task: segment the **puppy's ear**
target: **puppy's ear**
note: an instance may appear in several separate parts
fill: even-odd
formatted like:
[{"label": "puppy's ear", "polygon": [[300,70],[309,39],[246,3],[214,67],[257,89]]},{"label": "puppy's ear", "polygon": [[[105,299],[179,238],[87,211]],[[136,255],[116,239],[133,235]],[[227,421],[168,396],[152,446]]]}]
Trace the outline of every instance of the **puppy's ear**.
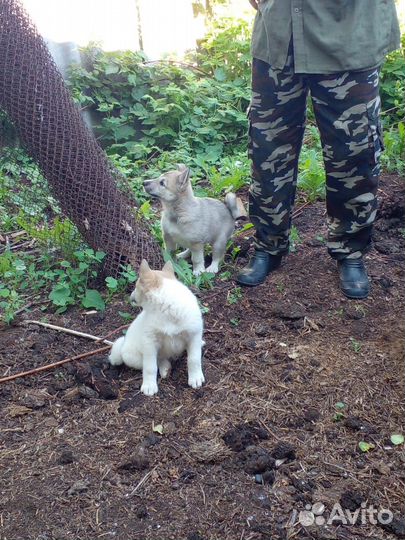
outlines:
[{"label": "puppy's ear", "polygon": [[184,169],[180,170],[177,177],[177,190],[182,191],[186,188],[189,181],[190,171],[191,170],[184,165],[183,164]]},{"label": "puppy's ear", "polygon": [[175,278],[175,275],[173,265],[171,261],[170,260],[166,262],[162,269],[162,272],[166,274],[168,278]]},{"label": "puppy's ear", "polygon": [[148,262],[144,259],[143,259],[140,266],[139,273],[139,278],[142,279],[151,271]]},{"label": "puppy's ear", "polygon": [[187,169],[187,168],[185,164],[178,163],[177,166],[177,170],[181,171],[181,172]]}]

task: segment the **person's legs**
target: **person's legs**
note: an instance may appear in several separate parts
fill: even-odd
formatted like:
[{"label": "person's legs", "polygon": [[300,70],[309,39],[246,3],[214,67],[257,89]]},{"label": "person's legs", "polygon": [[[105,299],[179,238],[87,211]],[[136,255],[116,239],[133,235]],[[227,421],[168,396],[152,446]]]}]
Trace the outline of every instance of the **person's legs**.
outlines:
[{"label": "person's legs", "polygon": [[382,148],[380,120],[379,69],[359,72],[348,72],[331,75],[311,75],[309,81],[315,115],[321,135],[326,173],[328,225],[328,250],[331,256],[341,262],[339,268],[348,274],[347,279],[362,282],[359,286],[349,286],[345,294],[355,297],[365,297],[368,292],[367,278],[361,258],[363,253],[367,251],[371,242],[372,225],[375,219],[377,203],[376,196],[380,171],[379,160]]},{"label": "person's legs", "polygon": [[249,212],[250,218],[256,229],[255,247],[273,255],[280,255],[288,253],[291,212],[295,194],[297,175],[298,159],[304,133],[307,91],[306,81],[303,76],[295,74],[291,54],[283,70],[273,70],[271,66],[260,60],[253,59],[252,72],[252,99],[249,112],[249,152],[252,162],[252,181],[249,194]]},{"label": "person's legs", "polygon": [[255,285],[264,281],[267,274],[278,266],[280,257],[288,252],[292,207],[295,195],[299,154],[304,133],[306,112],[307,84],[305,76],[295,74],[292,54],[290,53],[285,67],[281,70],[272,69],[270,65],[258,59],[253,59],[252,70],[252,98],[249,110],[249,155],[252,161],[252,179],[249,195],[249,217],[255,228],[255,243],[256,253],[252,263],[238,275],[237,280],[244,285]]},{"label": "person's legs", "polygon": [[314,110],[321,136],[327,180],[327,204],[329,235],[328,242],[328,251],[334,259],[359,258],[370,246],[372,225],[375,218],[377,202],[376,196],[380,171],[379,158],[382,148],[380,121],[380,102],[378,84],[378,68],[370,71],[342,73],[335,75],[309,77]]}]

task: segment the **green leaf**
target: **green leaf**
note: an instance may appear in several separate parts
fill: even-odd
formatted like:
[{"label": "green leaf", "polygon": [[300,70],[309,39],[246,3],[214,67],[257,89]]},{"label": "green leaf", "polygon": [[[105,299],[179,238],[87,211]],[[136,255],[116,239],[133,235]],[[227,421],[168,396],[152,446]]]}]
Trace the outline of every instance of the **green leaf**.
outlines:
[{"label": "green leaf", "polygon": [[214,76],[216,80],[221,82],[225,81],[227,77],[226,72],[223,68],[216,68],[214,71]]},{"label": "green leaf", "polygon": [[24,261],[20,259],[17,259],[15,262],[14,266],[16,271],[22,271],[26,269],[26,266]]},{"label": "green leaf", "polygon": [[10,290],[7,288],[3,288],[5,289],[0,289],[0,297],[5,298],[9,297],[10,295]]},{"label": "green leaf", "polygon": [[85,295],[81,302],[83,307],[88,308],[94,308],[98,310],[105,310],[105,303],[101,295],[97,290],[91,289],[86,289]]},{"label": "green leaf", "polygon": [[122,125],[114,129],[114,135],[117,140],[121,140],[125,139],[132,138],[136,133],[135,129],[131,126],[127,125]]},{"label": "green leaf", "polygon": [[144,217],[146,219],[150,219],[152,214],[151,208],[151,204],[149,200],[146,200],[139,208],[139,212],[143,218]]},{"label": "green leaf", "polygon": [[110,276],[104,279],[108,288],[114,290],[118,287],[118,281],[114,278]]},{"label": "green leaf", "polygon": [[392,434],[390,438],[391,442],[395,445],[400,445],[404,443],[404,435],[400,434]]},{"label": "green leaf", "polygon": [[129,267],[128,268],[128,269],[122,273],[123,277],[130,283],[134,283],[137,279],[137,274],[134,270]]},{"label": "green leaf", "polygon": [[119,66],[115,64],[108,64],[105,68],[105,73],[106,75],[113,74],[117,73],[119,70]]},{"label": "green leaf", "polygon": [[62,284],[58,284],[54,287],[49,295],[49,299],[53,302],[54,305],[63,307],[71,303],[73,299],[70,295],[71,293],[70,287],[67,284],[63,283]]},{"label": "green leaf", "polygon": [[359,447],[362,452],[367,452],[375,448],[375,445],[371,443],[368,443],[364,441],[360,441],[359,443]]},{"label": "green leaf", "polygon": [[102,103],[98,106],[97,110],[101,112],[108,112],[114,109],[114,104],[110,103]]},{"label": "green leaf", "polygon": [[100,262],[105,258],[106,254],[105,252],[101,251],[97,251],[94,256],[95,259]]},{"label": "green leaf", "polygon": [[343,402],[337,402],[335,405],[336,408],[339,409],[344,409],[346,406],[347,405]]}]

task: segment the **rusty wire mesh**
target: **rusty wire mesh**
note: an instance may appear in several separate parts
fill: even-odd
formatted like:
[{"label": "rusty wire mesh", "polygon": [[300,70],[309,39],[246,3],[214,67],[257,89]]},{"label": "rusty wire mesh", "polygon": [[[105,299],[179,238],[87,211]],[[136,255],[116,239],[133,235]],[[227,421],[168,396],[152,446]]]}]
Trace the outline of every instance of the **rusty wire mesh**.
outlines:
[{"label": "rusty wire mesh", "polygon": [[161,253],[158,245],[151,236],[144,222],[134,217],[130,199],[116,186],[120,175],[113,167],[83,120],[78,107],[74,104],[62,78],[42,38],[17,0],[0,0],[0,107],[5,110],[15,127],[21,142],[31,156],[35,159],[46,178],[63,211],[75,224],[91,248],[106,252],[104,271],[107,275],[117,276],[123,264],[130,262],[137,264],[144,257],[154,268],[161,263]]}]

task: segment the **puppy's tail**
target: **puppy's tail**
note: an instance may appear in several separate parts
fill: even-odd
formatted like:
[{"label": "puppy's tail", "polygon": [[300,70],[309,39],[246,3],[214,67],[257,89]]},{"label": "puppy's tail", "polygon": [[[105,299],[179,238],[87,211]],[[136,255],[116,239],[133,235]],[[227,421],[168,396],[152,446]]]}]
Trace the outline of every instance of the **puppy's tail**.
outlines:
[{"label": "puppy's tail", "polygon": [[109,362],[113,365],[119,365],[123,363],[123,360],[121,352],[125,337],[123,336],[119,338],[113,343],[109,357]]},{"label": "puppy's tail", "polygon": [[247,213],[244,207],[242,200],[233,193],[226,193],[225,199],[225,203],[232,216],[236,220],[242,218],[247,218]]}]

